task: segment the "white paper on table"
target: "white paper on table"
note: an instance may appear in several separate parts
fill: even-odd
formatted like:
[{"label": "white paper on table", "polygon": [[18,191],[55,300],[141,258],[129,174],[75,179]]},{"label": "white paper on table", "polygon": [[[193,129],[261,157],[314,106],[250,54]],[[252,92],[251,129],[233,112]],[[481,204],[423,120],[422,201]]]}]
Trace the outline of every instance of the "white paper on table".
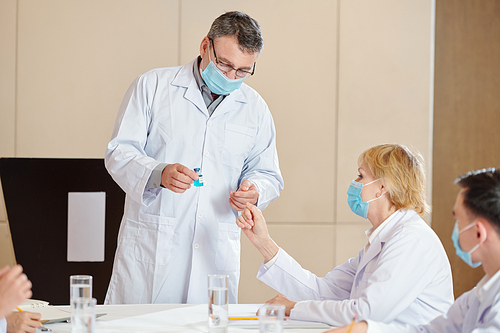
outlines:
[{"label": "white paper on table", "polygon": [[40,318],[41,324],[51,320],[62,319],[70,319],[70,312],[51,306],[47,301],[31,299],[27,299],[22,302],[17,308],[23,311],[37,313],[41,314],[41,320]]},{"label": "white paper on table", "polygon": [[105,208],[106,192],[68,192],[68,232],[67,255],[67,261],[74,261],[79,262],[83,261],[96,262],[103,262],[105,250]]},{"label": "white paper on table", "polygon": [[[257,318],[256,314],[258,310],[264,304],[243,304],[233,305],[229,304],[229,317],[252,318]],[[324,323],[304,321],[295,320],[286,318],[284,324],[284,328],[293,329],[323,329],[321,330],[332,328],[332,327]],[[256,328],[260,325],[258,320],[229,320],[229,327],[250,328]]]},{"label": "white paper on table", "polygon": [[131,329],[136,328],[139,330],[149,328],[174,327],[202,323],[206,325],[208,313],[208,305],[206,304],[189,306],[152,313],[108,321],[99,322],[100,327],[124,327]]}]

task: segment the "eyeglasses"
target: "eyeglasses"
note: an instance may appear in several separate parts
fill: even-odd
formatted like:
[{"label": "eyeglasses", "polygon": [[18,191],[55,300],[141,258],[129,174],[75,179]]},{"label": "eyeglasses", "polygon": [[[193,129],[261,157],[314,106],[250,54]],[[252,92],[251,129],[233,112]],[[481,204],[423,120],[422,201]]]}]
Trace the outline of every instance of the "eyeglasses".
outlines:
[{"label": "eyeglasses", "polygon": [[242,69],[237,69],[223,62],[218,60],[217,57],[215,50],[214,43],[212,39],[209,40],[212,44],[212,48],[214,53],[215,59],[215,63],[218,69],[222,71],[222,72],[226,74],[234,70],[235,72],[235,76],[238,78],[245,78],[245,77],[253,75],[255,72],[255,70],[256,65],[255,61],[253,66],[252,71],[250,71]]}]

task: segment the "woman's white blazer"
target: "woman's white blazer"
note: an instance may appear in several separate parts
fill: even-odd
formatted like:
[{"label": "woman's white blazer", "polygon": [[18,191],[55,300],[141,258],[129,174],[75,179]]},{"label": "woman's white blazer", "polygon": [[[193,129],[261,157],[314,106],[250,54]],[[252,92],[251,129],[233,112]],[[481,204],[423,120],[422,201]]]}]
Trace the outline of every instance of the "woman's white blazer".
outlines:
[{"label": "woman's white blazer", "polygon": [[299,301],[291,312],[291,319],[325,322],[334,326],[347,325],[356,313],[359,319],[369,319],[385,323],[394,322],[416,325],[425,324],[447,311],[454,301],[451,270],[447,256],[440,240],[431,228],[413,210],[399,210],[381,231],[365,253],[362,248],[357,256],[338,266],[324,277],[318,277],[302,267],[289,255],[281,249],[275,264],[267,270],[262,266],[257,277],[276,290],[295,301]]}]

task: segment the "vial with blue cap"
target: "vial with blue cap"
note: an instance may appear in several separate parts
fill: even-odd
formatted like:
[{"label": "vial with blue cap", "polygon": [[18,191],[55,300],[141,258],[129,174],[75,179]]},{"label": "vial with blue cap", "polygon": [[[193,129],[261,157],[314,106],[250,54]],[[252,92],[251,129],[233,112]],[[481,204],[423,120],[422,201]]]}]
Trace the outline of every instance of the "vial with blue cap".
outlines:
[{"label": "vial with blue cap", "polygon": [[203,177],[201,173],[200,168],[194,168],[194,170],[198,176],[199,177],[197,181],[196,179],[194,182],[194,186],[196,187],[200,187],[203,186]]}]

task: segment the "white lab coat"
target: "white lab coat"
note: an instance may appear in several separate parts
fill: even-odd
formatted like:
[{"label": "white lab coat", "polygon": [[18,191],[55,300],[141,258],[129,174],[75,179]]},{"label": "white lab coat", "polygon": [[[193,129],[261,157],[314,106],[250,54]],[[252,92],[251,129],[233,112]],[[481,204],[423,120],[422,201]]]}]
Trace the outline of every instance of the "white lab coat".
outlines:
[{"label": "white lab coat", "polygon": [[[229,274],[229,303],[236,303],[240,264],[240,230],[235,223],[238,214],[228,203],[230,190],[237,190],[241,181],[248,178],[259,190],[258,208],[263,209],[278,196],[283,187],[275,144],[275,130],[272,117],[264,100],[252,89],[245,84],[225,98],[210,117],[193,74],[194,61],[184,66],[152,70],[137,78],[126,93],[119,112],[112,137],[107,149],[105,159],[106,167],[113,178],[126,193],[124,214],[120,228],[112,275],[105,303],[207,303],[207,274]],[[180,163],[190,168],[200,167],[206,184],[202,187],[192,187],[181,195],[162,188],[145,189],[152,171],[160,162],[169,163]]]},{"label": "white lab coat", "polygon": [[446,314],[435,319],[427,325],[423,326],[415,326],[391,324],[384,324],[368,321],[368,329],[367,333],[388,332],[401,333],[425,332],[430,333],[485,333],[500,332],[500,270],[492,278],[488,280],[488,276],[483,277],[476,287],[460,296]]},{"label": "white lab coat", "polygon": [[399,210],[375,238],[365,254],[363,248],[357,256],[338,266],[321,279],[303,268],[289,255],[281,250],[274,265],[267,270],[262,266],[257,277],[277,291],[298,302],[291,312],[291,319],[325,322],[336,327],[349,324],[356,313],[360,319],[371,319],[382,322],[392,322],[416,324],[424,324],[447,311],[453,301],[452,281],[450,264],[440,240],[428,225],[413,210]]}]

